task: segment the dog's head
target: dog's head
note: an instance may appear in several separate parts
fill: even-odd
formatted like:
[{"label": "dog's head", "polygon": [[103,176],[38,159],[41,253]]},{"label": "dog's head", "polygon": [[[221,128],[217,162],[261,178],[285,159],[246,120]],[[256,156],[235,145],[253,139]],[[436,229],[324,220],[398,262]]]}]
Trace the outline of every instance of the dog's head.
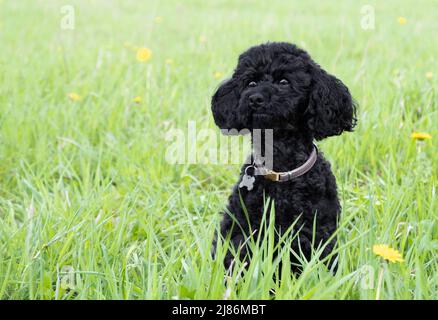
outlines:
[{"label": "dog's head", "polygon": [[340,80],[324,71],[319,65],[314,62],[306,52],[291,44],[285,43],[268,43],[253,47],[240,55],[237,67],[230,79],[221,84],[212,99],[212,109],[215,122],[221,129],[289,129],[293,131],[301,130],[307,132],[314,138],[319,140],[329,136],[341,134],[344,130],[351,131],[355,124],[355,105],[347,87]]}]

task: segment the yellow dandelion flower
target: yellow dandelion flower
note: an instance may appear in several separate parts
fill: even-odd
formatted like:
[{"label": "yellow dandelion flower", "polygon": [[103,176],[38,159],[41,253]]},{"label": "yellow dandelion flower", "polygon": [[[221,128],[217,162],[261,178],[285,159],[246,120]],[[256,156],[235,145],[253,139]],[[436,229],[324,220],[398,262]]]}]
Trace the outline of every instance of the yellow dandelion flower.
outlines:
[{"label": "yellow dandelion flower", "polygon": [[433,75],[433,73],[429,71],[429,73],[428,71],[425,75],[427,79],[432,79]]},{"label": "yellow dandelion flower", "polygon": [[172,65],[174,63],[173,59],[168,58],[168,59],[165,60],[165,63],[168,65]]},{"label": "yellow dandelion flower", "polygon": [[140,103],[142,100],[143,99],[139,96],[137,96],[133,98],[133,102],[138,103]]},{"label": "yellow dandelion flower", "polygon": [[158,24],[160,24],[162,21],[163,20],[161,16],[158,16],[154,18],[154,22]]},{"label": "yellow dandelion flower", "polygon": [[213,75],[215,79],[219,79],[223,77],[223,73],[219,71],[215,71]]},{"label": "yellow dandelion flower", "polygon": [[152,51],[148,48],[142,47],[144,48],[139,48],[137,51],[136,57],[138,61],[143,62],[145,62],[149,60],[150,59],[152,55]]},{"label": "yellow dandelion flower", "polygon": [[411,134],[411,138],[415,140],[420,140],[431,139],[432,137],[432,135],[428,133],[422,132],[415,132]]},{"label": "yellow dandelion flower", "polygon": [[199,38],[199,42],[202,43],[202,44],[207,42],[207,40],[205,36],[201,35]]},{"label": "yellow dandelion flower", "polygon": [[68,93],[67,96],[70,100],[76,102],[80,100],[81,100],[81,96],[78,94],[74,92],[70,92],[72,93]]},{"label": "yellow dandelion flower", "polygon": [[401,253],[385,244],[377,244],[373,246],[373,253],[391,262],[403,262],[404,260],[402,257]]},{"label": "yellow dandelion flower", "polygon": [[407,19],[404,17],[398,17],[398,18],[397,20],[400,25],[405,25],[407,23]]}]

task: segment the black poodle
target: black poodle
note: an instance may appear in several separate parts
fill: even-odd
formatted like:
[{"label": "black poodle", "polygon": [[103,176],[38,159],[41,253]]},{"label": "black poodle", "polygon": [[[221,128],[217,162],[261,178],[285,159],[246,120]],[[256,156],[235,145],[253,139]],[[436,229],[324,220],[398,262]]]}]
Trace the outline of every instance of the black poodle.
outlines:
[{"label": "black poodle", "polygon": [[[240,259],[246,259],[250,253],[247,245],[249,237],[259,235],[266,199],[270,198],[275,210],[275,222],[277,237],[293,225],[293,231],[299,235],[292,240],[292,249],[297,255],[301,251],[308,260],[311,256],[313,248],[323,248],[320,259],[325,258],[333,249],[337,241],[334,233],[336,229],[341,209],[337,194],[336,180],[331,170],[329,162],[316,150],[313,141],[340,134],[344,131],[351,131],[356,123],[356,106],[347,88],[340,80],[324,71],[305,51],[290,43],[266,43],[249,49],[240,55],[237,66],[231,78],[222,84],[212,98],[212,111],[216,125],[222,129],[249,130],[254,139],[254,129],[261,129],[265,138],[270,128],[273,136],[271,148],[272,152],[272,167],[268,168],[265,164],[258,162],[256,152],[263,153],[266,146],[257,151],[253,141],[253,150],[250,163],[242,167],[238,183],[234,186],[220,229],[222,239],[229,238],[234,250],[229,250],[224,262],[227,268],[231,266],[234,257],[231,251],[240,252]],[[298,259],[292,258],[293,271],[299,271]],[[217,246],[217,234],[213,246]],[[329,265],[335,260],[331,258]]]}]

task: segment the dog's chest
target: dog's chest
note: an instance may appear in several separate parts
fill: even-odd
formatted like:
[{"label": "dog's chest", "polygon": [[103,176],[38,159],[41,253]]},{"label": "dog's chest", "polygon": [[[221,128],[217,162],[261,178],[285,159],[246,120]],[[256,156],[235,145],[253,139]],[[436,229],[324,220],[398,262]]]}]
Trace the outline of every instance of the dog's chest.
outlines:
[{"label": "dog's chest", "polygon": [[247,209],[252,216],[262,215],[266,205],[274,205],[276,216],[281,217],[284,219],[292,219],[311,208],[311,202],[310,198],[306,198],[307,190],[309,189],[308,185],[300,181],[293,181],[281,183],[268,181],[262,177],[256,177],[250,190],[244,185],[242,187],[242,180],[244,184],[248,182],[242,177],[239,184],[240,193]]}]

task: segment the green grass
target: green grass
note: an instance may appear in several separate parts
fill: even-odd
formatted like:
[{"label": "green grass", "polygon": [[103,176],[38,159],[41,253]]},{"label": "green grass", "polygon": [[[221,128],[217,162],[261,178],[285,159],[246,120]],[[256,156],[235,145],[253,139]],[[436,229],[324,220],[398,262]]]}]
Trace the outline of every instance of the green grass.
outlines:
[{"label": "green grass", "polygon": [[[24,1],[2,0],[0,7],[0,299],[186,299],[217,298],[268,299],[274,295],[278,299],[375,299],[378,290],[381,299],[438,299],[438,269],[437,141],[438,135],[436,39],[438,24],[434,1],[368,1],[376,10],[375,30],[362,30],[361,25],[361,3],[354,1],[331,2],[313,1],[269,1],[262,4],[255,1],[127,1]],[[198,129],[214,128],[209,102],[219,80],[213,75],[220,71],[225,77],[231,73],[239,53],[248,47],[269,40],[291,41],[306,49],[328,71],[335,74],[347,84],[360,105],[357,132],[322,141],[319,145],[331,162],[338,184],[343,210],[340,230],[339,267],[337,275],[331,275],[317,259],[307,262],[301,278],[290,275],[286,264],[281,282],[274,281],[278,260],[272,261],[272,229],[256,251],[248,271],[238,275],[239,268],[223,285],[225,272],[220,261],[210,258],[211,238],[239,169],[238,165],[172,165],[165,161],[167,127],[187,128],[187,120],[196,121]],[[383,262],[371,251],[375,243],[385,243],[401,252],[406,262],[394,264]],[[76,25],[75,30],[62,30],[60,7],[67,4],[75,5]],[[152,59],[145,63],[138,62],[130,45],[152,49]],[[429,132],[434,138],[421,142],[412,140],[410,136],[413,131]],[[73,103],[65,95],[76,91],[83,99]],[[407,23],[401,26],[397,21],[398,16],[406,17]],[[280,259],[288,259],[289,251],[282,250]],[[131,102],[135,96],[142,96],[141,104]],[[173,59],[173,64],[167,66],[166,59]],[[424,75],[434,71],[431,80]],[[369,269],[368,278],[360,278]],[[377,277],[384,270],[381,282]]]}]

